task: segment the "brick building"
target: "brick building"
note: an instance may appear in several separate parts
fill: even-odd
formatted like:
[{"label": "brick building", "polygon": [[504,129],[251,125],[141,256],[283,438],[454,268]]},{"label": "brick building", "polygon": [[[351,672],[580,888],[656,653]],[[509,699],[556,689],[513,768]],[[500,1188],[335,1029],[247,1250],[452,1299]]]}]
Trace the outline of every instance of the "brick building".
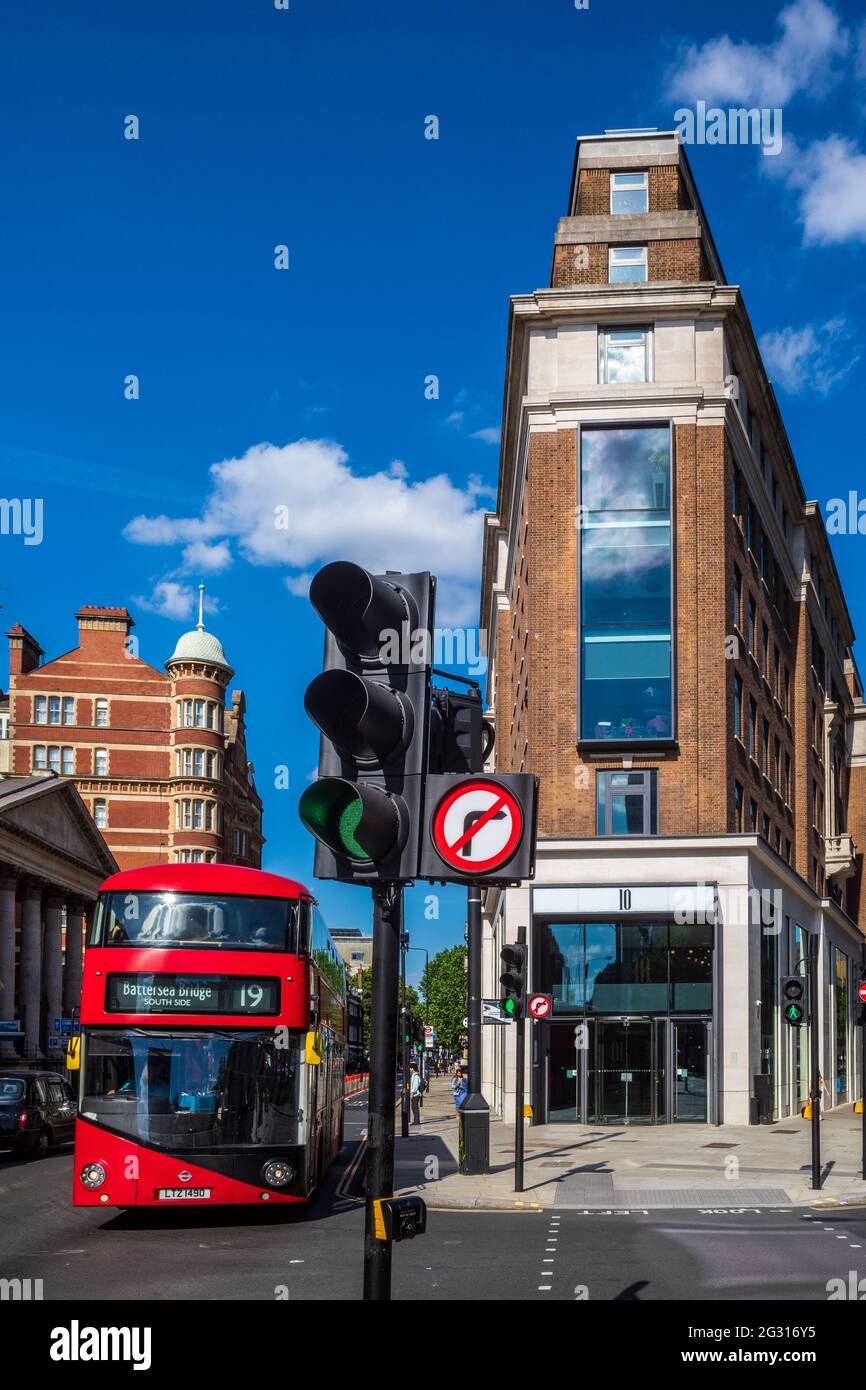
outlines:
[{"label": "brick building", "polygon": [[[726,280],[684,150],[674,134],[637,132],[579,139],[568,209],[555,235],[550,287],[511,299],[498,501],[485,534],[481,615],[491,650],[488,697],[496,725],[496,767],[540,774],[539,855],[534,885],[487,895],[486,992],[495,991],[498,948],[522,924],[530,926],[532,988],[554,994],[554,1021],[536,1026],[528,1080],[537,1120],[749,1122],[761,1108],[777,1117],[797,1112],[808,1090],[807,1029],[791,1029],[780,1016],[779,980],[800,967],[812,936],[819,940],[821,985],[813,1008],[821,1028],[822,1070],[835,1103],[860,1094],[853,1017],[866,917],[862,856],[866,841],[866,704],[851,648],[854,635],[818,504],[807,500],[739,288]],[[508,1114],[513,1102],[513,1065],[507,1028],[485,1037],[485,1091]]]},{"label": "brick building", "polygon": [[56,773],[73,781],[121,869],[159,862],[224,862],[260,867],[262,810],[246,748],[244,695],[236,689],[227,705],[226,691],[233,674],[217,637],[205,631],[201,602],[198,625],[180,637],[162,672],[138,657],[133,619],[125,608],[83,606],[76,615],[80,639],[74,649],[40,665],[43,652],[37,641],[18,623],[10,629],[9,726],[9,772],[20,775]]}]

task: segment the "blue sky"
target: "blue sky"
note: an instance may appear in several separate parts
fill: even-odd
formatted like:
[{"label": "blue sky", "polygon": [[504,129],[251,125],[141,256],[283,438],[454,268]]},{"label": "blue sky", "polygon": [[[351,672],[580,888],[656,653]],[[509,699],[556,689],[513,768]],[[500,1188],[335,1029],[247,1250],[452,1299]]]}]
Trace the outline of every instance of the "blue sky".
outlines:
[{"label": "blue sky", "polygon": [[[204,579],[214,609],[209,616],[247,693],[251,751],[266,809],[266,866],[310,878],[312,849],[294,809],[316,759],[316,734],[302,713],[303,691],[320,664],[321,630],[304,596],[306,574],[342,554],[376,567],[430,567],[441,575],[441,621],[472,622],[476,609],[481,514],[495,493],[508,296],[547,284],[556,219],[565,212],[576,135],[610,127],[671,126],[680,105],[755,103],[783,108],[785,149],[775,160],[752,147],[696,147],[688,151],[729,280],[742,284],[755,331],[767,338],[767,356],[807,494],[823,502],[864,484],[855,414],[862,394],[866,217],[866,50],[857,6],[800,0],[784,9],[734,1],[721,9],[667,3],[555,0],[360,6],[348,0],[291,0],[288,12],[265,0],[117,4],[91,0],[84,13],[64,2],[17,7],[3,18],[0,273],[5,359],[0,379],[0,463],[3,495],[45,498],[44,543],[0,536],[2,618],[28,626],[51,656],[72,646],[79,603],[127,604],[135,615],[142,656],[160,665],[188,623],[194,587]],[[413,942],[433,950],[463,938],[463,893],[443,893],[439,921],[424,920],[424,889],[413,890],[406,909]],[[857,629],[866,630],[862,537],[841,535],[832,543]],[[322,884],[321,900],[331,924],[368,925],[369,895]],[[276,537],[269,517],[276,503],[289,505],[290,531]],[[275,790],[273,768],[289,765],[291,788]],[[289,270],[274,269],[275,246],[289,247]],[[139,400],[123,398],[127,375],[139,376]],[[139,139],[124,139],[126,116],[139,117]],[[424,139],[427,116],[439,118],[439,140]],[[425,399],[425,378],[439,377],[439,399]]]}]

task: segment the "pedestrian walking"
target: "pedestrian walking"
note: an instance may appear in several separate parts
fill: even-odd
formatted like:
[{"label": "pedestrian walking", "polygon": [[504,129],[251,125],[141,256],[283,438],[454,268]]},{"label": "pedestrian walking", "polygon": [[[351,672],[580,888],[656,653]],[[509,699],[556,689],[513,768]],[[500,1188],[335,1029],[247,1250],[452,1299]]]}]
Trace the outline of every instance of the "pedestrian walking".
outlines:
[{"label": "pedestrian walking", "polygon": [[468,1089],[466,1081],[461,1068],[459,1066],[455,1068],[455,1073],[451,1083],[452,1094],[454,1099],[455,1109],[459,1110],[462,1103],[468,1093]]},{"label": "pedestrian walking", "polygon": [[420,1111],[422,1090],[420,1077],[417,1066],[413,1062],[410,1066],[410,1100],[412,1115],[412,1125],[421,1125]]}]

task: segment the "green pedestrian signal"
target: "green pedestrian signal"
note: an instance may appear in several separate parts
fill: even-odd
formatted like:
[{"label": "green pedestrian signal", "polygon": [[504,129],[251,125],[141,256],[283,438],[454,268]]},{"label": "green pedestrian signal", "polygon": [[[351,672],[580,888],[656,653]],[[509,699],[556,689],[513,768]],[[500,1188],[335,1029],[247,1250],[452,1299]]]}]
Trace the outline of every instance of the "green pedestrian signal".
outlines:
[{"label": "green pedestrian signal", "polygon": [[806,978],[801,975],[790,975],[783,978],[781,984],[781,991],[783,1003],[782,1013],[789,1026],[798,1027],[807,1022],[806,1003]]}]

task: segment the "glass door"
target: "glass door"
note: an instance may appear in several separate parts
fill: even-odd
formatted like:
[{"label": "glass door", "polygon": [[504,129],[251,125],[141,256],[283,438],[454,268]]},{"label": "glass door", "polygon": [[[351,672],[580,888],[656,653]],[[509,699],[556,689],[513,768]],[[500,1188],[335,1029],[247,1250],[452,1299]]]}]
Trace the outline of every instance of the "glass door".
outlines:
[{"label": "glass door", "polygon": [[655,1114],[655,1078],[653,1025],[649,1019],[624,1018],[597,1020],[596,1072],[597,1116],[598,1122],[621,1124],[654,1122]]},{"label": "glass door", "polygon": [[708,1123],[708,1028],[705,1020],[677,1020],[672,1022],[674,1056],[673,1121],[680,1122]]},{"label": "glass door", "polygon": [[549,1074],[548,1123],[576,1122],[579,1118],[577,1106],[578,1090],[578,1070],[581,1060],[576,1047],[575,1023],[555,1023],[550,1026],[548,1061]]}]

